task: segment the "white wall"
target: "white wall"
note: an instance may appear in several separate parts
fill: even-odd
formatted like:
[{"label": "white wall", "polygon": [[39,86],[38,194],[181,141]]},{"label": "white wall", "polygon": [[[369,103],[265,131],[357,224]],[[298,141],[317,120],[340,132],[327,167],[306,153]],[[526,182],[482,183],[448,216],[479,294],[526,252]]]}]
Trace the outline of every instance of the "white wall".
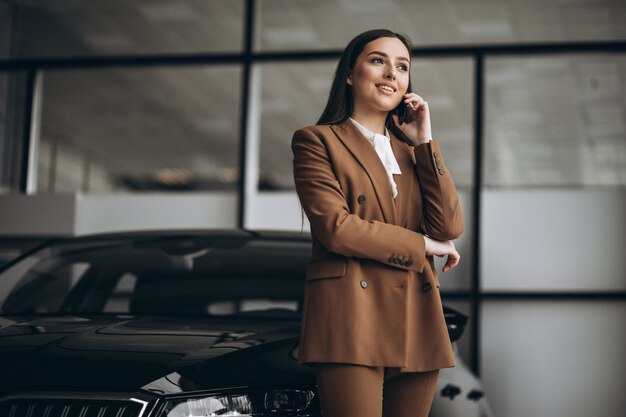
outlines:
[{"label": "white wall", "polygon": [[626,192],[608,188],[583,190],[530,190],[483,191],[481,217],[481,277],[483,290],[520,290],[524,291],[545,290],[599,290],[626,289]]},{"label": "white wall", "polygon": [[18,236],[37,235],[82,234],[113,231],[162,229],[217,228],[229,229],[237,227],[237,198],[234,192],[212,193],[165,193],[92,195],[91,194],[17,195],[8,195],[0,196],[0,235],[14,235]]},{"label": "white wall", "polygon": [[294,192],[266,192],[250,194],[247,202],[246,219],[245,228],[250,229],[261,230],[265,229],[298,231],[303,230],[308,233],[310,229],[310,225],[306,217],[302,218],[301,209],[296,193]]},{"label": "white wall", "polygon": [[[626,408],[626,397],[623,392],[626,381],[626,364],[623,357],[626,350],[626,303],[622,301],[547,300],[483,301],[480,320],[480,372],[495,415],[507,417],[581,417],[585,416],[622,417]],[[485,190],[482,195],[481,232],[481,278],[483,291],[624,291],[626,287],[626,193],[608,189],[563,190]]]},{"label": "white wall", "polygon": [[626,397],[623,390],[626,385],[626,363],[623,358],[626,345],[626,302],[544,301],[490,301],[482,304],[480,349],[481,375],[495,417],[622,417],[626,408]]}]

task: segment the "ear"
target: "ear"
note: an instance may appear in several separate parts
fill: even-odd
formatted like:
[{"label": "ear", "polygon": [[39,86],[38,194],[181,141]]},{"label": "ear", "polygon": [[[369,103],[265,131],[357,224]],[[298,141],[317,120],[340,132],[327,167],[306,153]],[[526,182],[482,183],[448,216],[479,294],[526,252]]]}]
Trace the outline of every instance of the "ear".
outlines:
[{"label": "ear", "polygon": [[348,77],[347,84],[351,86],[352,86],[352,77],[350,74]]}]

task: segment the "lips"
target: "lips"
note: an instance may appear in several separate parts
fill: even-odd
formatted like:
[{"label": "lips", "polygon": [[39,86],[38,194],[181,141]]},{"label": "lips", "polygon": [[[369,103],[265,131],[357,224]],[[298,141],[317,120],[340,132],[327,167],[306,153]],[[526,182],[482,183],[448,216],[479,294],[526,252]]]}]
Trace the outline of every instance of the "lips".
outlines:
[{"label": "lips", "polygon": [[[380,83],[375,86],[385,92],[390,93],[395,93],[397,89],[392,85],[385,83]],[[383,86],[387,88],[382,88]]]}]

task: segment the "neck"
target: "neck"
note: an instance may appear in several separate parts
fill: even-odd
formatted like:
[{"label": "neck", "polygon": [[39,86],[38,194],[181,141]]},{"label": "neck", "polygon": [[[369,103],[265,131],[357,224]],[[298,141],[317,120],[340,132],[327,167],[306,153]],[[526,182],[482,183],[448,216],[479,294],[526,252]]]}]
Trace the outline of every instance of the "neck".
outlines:
[{"label": "neck", "polygon": [[351,116],[355,120],[373,132],[383,135],[385,134],[385,123],[387,115],[387,112],[373,111],[365,111],[361,109],[355,108]]}]

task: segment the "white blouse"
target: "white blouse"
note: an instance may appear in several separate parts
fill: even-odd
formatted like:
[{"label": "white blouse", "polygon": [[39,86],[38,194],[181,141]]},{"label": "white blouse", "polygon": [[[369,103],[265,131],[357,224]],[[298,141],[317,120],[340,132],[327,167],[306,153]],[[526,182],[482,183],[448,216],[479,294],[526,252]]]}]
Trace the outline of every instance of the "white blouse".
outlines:
[{"label": "white blouse", "polygon": [[393,198],[397,197],[397,187],[392,174],[401,174],[400,168],[394,155],[390,143],[390,136],[387,128],[385,125],[385,136],[371,131],[357,121],[350,117],[350,119],[372,145],[377,153],[387,172],[392,190]]}]

